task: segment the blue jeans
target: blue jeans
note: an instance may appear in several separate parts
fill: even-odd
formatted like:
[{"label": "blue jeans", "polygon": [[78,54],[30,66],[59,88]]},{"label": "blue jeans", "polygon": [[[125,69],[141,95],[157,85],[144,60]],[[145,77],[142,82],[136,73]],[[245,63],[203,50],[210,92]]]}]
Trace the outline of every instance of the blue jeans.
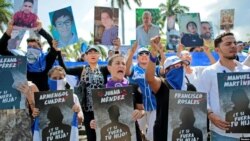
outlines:
[{"label": "blue jeans", "polygon": [[239,141],[240,139],[229,137],[223,136],[213,131],[211,131],[211,135],[210,140],[213,141]]}]

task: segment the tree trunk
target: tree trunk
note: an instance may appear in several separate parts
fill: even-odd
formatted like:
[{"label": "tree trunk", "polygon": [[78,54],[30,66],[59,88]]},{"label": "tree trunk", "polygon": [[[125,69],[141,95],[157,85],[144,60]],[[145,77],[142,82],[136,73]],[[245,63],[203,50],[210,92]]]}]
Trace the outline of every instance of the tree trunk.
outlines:
[{"label": "tree trunk", "polygon": [[124,22],[124,5],[122,5],[121,8],[121,15],[122,29],[122,44],[125,44],[125,34],[124,25],[125,27]]}]

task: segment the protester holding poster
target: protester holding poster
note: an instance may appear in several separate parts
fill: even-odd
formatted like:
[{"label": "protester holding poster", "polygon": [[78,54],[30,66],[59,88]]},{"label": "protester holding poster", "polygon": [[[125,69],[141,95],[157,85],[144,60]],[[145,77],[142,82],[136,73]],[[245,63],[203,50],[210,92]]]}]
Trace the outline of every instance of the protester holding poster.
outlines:
[{"label": "protester holding poster", "polygon": [[167,140],[167,134],[162,134],[167,132],[167,127],[168,123],[167,122],[168,112],[169,91],[170,89],[194,91],[195,87],[191,84],[186,85],[186,83],[184,71],[184,65],[189,65],[189,62],[180,60],[177,56],[172,56],[167,58],[165,61],[163,66],[165,78],[162,79],[159,77],[154,76],[155,72],[156,62],[157,54],[159,49],[160,43],[160,37],[155,37],[151,39],[151,46],[152,48],[150,56],[150,61],[147,67],[146,75],[146,79],[150,86],[152,90],[155,94],[157,105],[156,119],[154,127],[154,141],[163,141]]},{"label": "protester holding poster", "polygon": [[58,42],[58,47],[60,48],[68,46],[68,45],[76,43],[78,40],[75,24],[71,7],[67,7],[53,12],[50,12],[50,16],[51,22],[53,26],[52,32],[53,36]]},{"label": "protester holding poster", "polygon": [[[109,59],[108,64],[108,68],[111,74],[111,78],[107,81],[106,88],[122,87],[126,88],[126,86],[129,86],[128,80],[125,77],[126,64],[124,56],[120,55],[114,55]],[[136,120],[137,120],[143,117],[144,113],[144,109],[142,103],[142,99],[141,95],[138,91],[137,89],[138,87],[134,85],[131,86],[133,86],[133,90],[129,91],[128,90],[128,95],[132,94],[130,92],[134,93],[133,97],[135,105],[135,110],[132,112],[131,110],[132,116],[132,120],[136,121],[136,135],[137,141],[141,141],[141,135],[140,130],[138,124]],[[123,108],[128,107],[125,105],[117,107],[118,106],[114,105],[108,106],[111,104],[109,103],[105,104],[109,107],[108,113],[112,112],[113,110],[112,115],[110,115],[110,117],[111,121],[116,122],[114,123],[118,122],[117,118],[119,117],[120,113],[119,107],[125,109]],[[125,118],[126,120],[131,119],[131,114],[127,114],[122,117],[119,118]],[[96,128],[95,121],[91,121],[91,125],[94,129]],[[115,135],[112,139],[112,141],[117,139],[118,140],[125,140],[121,138],[116,138]],[[101,135],[105,132],[104,127],[106,127],[105,125],[101,130]],[[123,129],[127,129],[126,126],[122,125]],[[130,131],[126,133],[134,134],[132,133],[134,132]],[[118,101],[120,106],[120,104],[124,101]],[[104,140],[108,139],[102,138],[100,139]],[[126,96],[128,100],[130,98]],[[95,103],[99,102],[101,101],[95,101],[97,102]],[[96,111],[98,107],[96,106]],[[129,140],[134,140],[133,138]],[[118,104],[118,103],[114,103],[114,104]],[[99,114],[101,113],[97,113],[95,114]],[[116,113],[118,114],[113,114]]]},{"label": "protester holding poster", "polygon": [[235,44],[236,41],[233,33],[228,32],[220,35],[215,39],[215,49],[218,53],[220,58],[221,59],[214,64],[205,68],[203,72],[202,73],[200,82],[206,82],[206,85],[202,85],[202,87],[201,91],[206,92],[208,95],[208,117],[211,122],[210,131],[211,129],[211,139],[214,140],[229,140],[238,141],[239,139],[242,135],[245,137],[247,136],[250,137],[250,134],[240,134],[225,133],[226,130],[229,130],[230,124],[229,122],[225,120],[223,116],[221,116],[222,110],[222,108],[219,101],[220,100],[219,95],[217,75],[217,73],[229,73],[229,74],[233,72],[249,72],[250,68],[246,66],[242,65],[242,64],[235,60],[237,52],[237,48]]},{"label": "protester holding poster", "polygon": [[[56,52],[55,48],[52,47],[52,41],[53,39],[50,34],[45,31],[42,27],[42,23],[39,21],[37,21],[37,26],[36,28],[39,34],[43,36],[47,41],[51,47],[49,52],[45,54],[42,50],[42,46],[41,41],[35,38],[28,38],[27,41],[27,55],[26,53],[27,59],[27,79],[32,82],[36,84],[40,91],[44,91],[49,90],[48,85],[48,79],[47,74],[50,69],[51,69],[56,58],[58,53]],[[10,22],[6,31],[2,36],[0,40],[0,45],[1,43],[0,50],[0,55],[7,56],[12,56],[17,55],[12,51],[8,50],[7,45],[8,47],[8,41],[11,37],[11,34],[13,30],[13,22]]]},{"label": "protester holding poster", "polygon": [[[157,106],[155,97],[150,87],[145,78],[145,74],[147,66],[150,60],[149,59],[149,55],[150,53],[148,49],[144,47],[142,47],[137,50],[137,54],[135,53],[137,48],[138,44],[135,42],[132,48],[128,54],[126,65],[126,75],[130,77],[130,82],[136,83],[140,88],[142,94],[144,109],[145,107],[145,115],[142,119],[138,120],[138,121],[140,128],[145,135],[145,137],[149,140],[153,140],[153,128],[156,115],[156,108]],[[137,61],[137,65],[132,65],[132,61],[134,54],[136,54]],[[156,69],[156,74],[154,75],[159,75],[162,70],[161,68],[157,66]],[[166,59],[164,58],[165,56],[163,50],[159,52],[161,52],[163,57],[160,59]]]}]

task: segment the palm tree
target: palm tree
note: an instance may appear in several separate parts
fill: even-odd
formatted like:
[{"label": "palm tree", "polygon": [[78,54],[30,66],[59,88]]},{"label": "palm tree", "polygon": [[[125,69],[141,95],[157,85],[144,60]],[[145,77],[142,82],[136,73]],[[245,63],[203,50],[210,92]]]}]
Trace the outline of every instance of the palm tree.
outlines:
[{"label": "palm tree", "polygon": [[10,20],[12,15],[10,11],[12,7],[12,4],[6,0],[0,0],[0,30],[3,34],[4,30],[4,27],[6,26],[3,26],[8,24],[9,20]]},{"label": "palm tree", "polygon": [[[111,0],[111,6],[114,7],[115,2],[116,2],[118,6],[121,11],[122,29],[122,42],[124,45],[125,41],[125,37],[124,24],[124,5],[126,5],[131,11],[131,7],[129,1],[130,0]],[[141,4],[141,0],[132,0],[139,6],[141,6],[142,2]]]},{"label": "palm tree", "polygon": [[[161,25],[163,29],[164,25],[164,24],[167,18],[167,17],[174,16],[178,14],[181,14],[186,12],[190,10],[189,9],[187,6],[183,6],[179,4],[179,0],[166,0],[166,4],[162,3],[159,6],[161,13],[161,22],[162,20]],[[177,22],[177,17],[176,20]]]}]

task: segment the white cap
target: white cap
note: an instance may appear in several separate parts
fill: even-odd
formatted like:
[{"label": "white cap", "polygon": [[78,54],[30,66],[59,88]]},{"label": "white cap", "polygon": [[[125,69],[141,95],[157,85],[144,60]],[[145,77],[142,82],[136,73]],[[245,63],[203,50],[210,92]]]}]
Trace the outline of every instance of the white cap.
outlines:
[{"label": "white cap", "polygon": [[149,52],[148,48],[142,47],[138,49],[137,54],[139,54],[141,52]]},{"label": "white cap", "polygon": [[164,66],[163,64],[164,69],[165,69],[172,65],[176,64],[180,62],[186,63],[188,66],[190,63],[190,62],[186,60],[184,60],[182,61],[179,57],[175,56],[169,56],[171,57],[167,57],[167,58],[164,62]]}]

